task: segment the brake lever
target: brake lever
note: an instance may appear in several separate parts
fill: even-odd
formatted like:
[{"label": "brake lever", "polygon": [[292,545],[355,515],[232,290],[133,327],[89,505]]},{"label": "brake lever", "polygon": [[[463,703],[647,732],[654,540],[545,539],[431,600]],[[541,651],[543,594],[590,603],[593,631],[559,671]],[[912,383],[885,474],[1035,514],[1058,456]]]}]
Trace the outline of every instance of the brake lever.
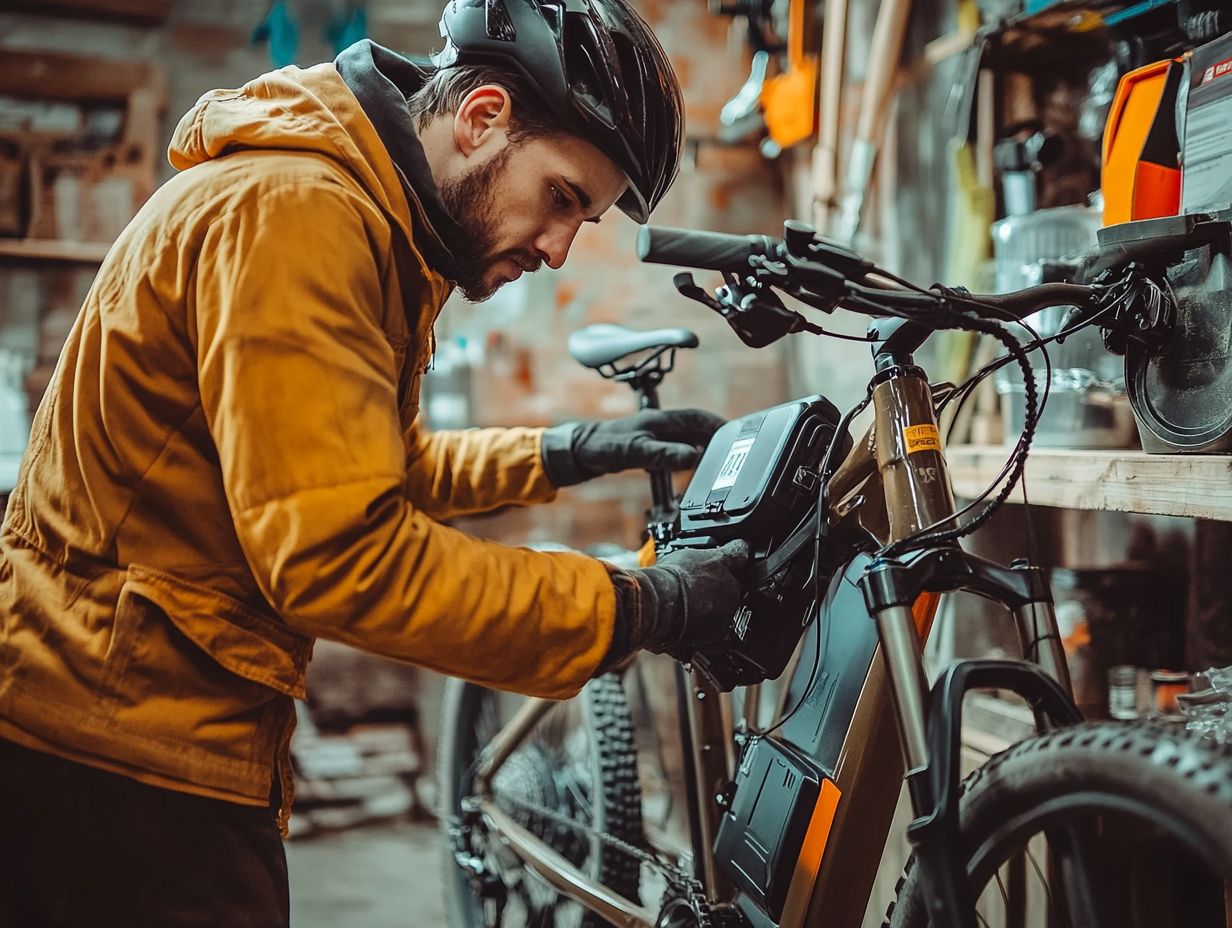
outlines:
[{"label": "brake lever", "polygon": [[719,289],[717,293],[721,302],[730,310],[723,314],[731,327],[745,344],[753,348],[765,347],[787,335],[812,328],[801,315],[787,308],[770,288],[745,289],[735,282]]},{"label": "brake lever", "polygon": [[712,298],[708,292],[696,283],[692,273],[683,272],[673,276],[673,283],[680,294],[688,298],[703,304],[712,310],[726,317],[727,311],[723,304]]},{"label": "brake lever", "polygon": [[735,279],[717,290],[717,300],[696,283],[691,273],[684,272],[674,276],[673,283],[682,295],[701,303],[722,316],[745,345],[754,348],[763,348],[789,334],[814,329],[800,314],[788,309],[770,288],[746,289]]}]

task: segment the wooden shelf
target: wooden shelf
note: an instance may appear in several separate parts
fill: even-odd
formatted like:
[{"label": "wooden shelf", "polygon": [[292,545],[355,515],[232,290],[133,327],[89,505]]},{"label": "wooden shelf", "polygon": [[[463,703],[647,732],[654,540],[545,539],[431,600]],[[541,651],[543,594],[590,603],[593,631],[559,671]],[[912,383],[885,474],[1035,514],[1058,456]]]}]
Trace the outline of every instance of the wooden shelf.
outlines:
[{"label": "wooden shelf", "polygon": [[[1072,509],[1119,511],[1232,521],[1232,455],[1158,455],[1132,450],[1092,451],[1053,449],[1032,449],[1026,465],[1025,482],[1029,501],[1033,504]],[[969,499],[982,493],[1003,467],[1010,449],[1002,446],[953,446],[947,450],[955,496]],[[1021,502],[1021,493],[1017,489],[1009,500]]]},{"label": "wooden shelf", "polygon": [[21,260],[52,261],[69,263],[96,264],[101,263],[110,249],[110,244],[103,243],[29,239],[10,239],[0,238],[0,259]]}]

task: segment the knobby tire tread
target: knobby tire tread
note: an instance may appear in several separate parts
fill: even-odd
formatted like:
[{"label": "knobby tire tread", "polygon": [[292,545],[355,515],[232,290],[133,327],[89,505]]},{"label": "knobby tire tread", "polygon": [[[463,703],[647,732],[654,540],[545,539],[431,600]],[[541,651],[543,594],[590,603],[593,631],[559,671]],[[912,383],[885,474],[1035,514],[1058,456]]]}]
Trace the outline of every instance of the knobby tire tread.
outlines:
[{"label": "knobby tire tread", "polygon": [[[1000,821],[1044,796],[1086,789],[1145,793],[1179,819],[1210,832],[1209,823],[1232,821],[1232,746],[1198,741],[1178,727],[1160,723],[1114,722],[1099,721],[1086,723],[1034,736],[992,757],[965,778],[960,789],[960,824],[964,847],[972,846]],[[882,928],[927,928],[929,921],[913,854],[896,884],[896,898],[885,915]],[[1223,855],[1222,872],[1232,877],[1232,831],[1214,830]]]}]

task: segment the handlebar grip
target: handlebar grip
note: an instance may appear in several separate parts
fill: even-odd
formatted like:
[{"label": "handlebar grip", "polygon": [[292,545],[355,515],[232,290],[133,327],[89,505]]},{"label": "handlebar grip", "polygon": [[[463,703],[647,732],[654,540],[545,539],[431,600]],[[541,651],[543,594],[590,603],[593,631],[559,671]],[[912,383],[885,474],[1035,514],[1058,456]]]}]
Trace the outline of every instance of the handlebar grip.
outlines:
[{"label": "handlebar grip", "polygon": [[1004,312],[1021,319],[1033,313],[1049,307],[1065,305],[1073,305],[1083,308],[1088,306],[1098,294],[1096,288],[1086,285],[1051,282],[1020,290],[1002,294],[972,295],[974,299],[997,307]]},{"label": "handlebar grip", "polygon": [[637,253],[640,260],[645,262],[719,271],[740,271],[746,267],[751,255],[768,253],[775,244],[774,238],[762,235],[737,235],[705,231],[664,227],[642,226],[638,231]]}]

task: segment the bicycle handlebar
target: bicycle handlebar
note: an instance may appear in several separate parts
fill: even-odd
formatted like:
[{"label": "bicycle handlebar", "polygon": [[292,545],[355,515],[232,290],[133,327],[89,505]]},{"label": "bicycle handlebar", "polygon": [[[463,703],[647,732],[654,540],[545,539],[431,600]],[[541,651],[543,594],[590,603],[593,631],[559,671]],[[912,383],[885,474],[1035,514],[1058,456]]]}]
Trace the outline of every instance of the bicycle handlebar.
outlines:
[{"label": "bicycle handlebar", "polygon": [[637,255],[642,262],[671,265],[724,272],[747,270],[750,257],[768,253],[778,243],[772,237],[761,235],[737,235],[706,231],[664,227],[642,226],[639,230],[637,242]]},{"label": "bicycle handlebar", "polygon": [[[636,250],[641,261],[724,272],[749,281],[754,288],[776,287],[825,312],[841,306],[873,317],[905,315],[933,310],[945,302],[961,306],[967,312],[1003,322],[1009,316],[1019,320],[1042,309],[1060,305],[1090,306],[1101,292],[1099,287],[1052,282],[1005,294],[974,294],[938,287],[930,291],[914,290],[880,271],[853,252],[818,236],[807,224],[788,221],[781,240],[767,235],[738,235],[699,230],[646,226],[640,227]],[[748,324],[760,301],[735,283],[719,294],[734,305],[726,307],[693,293],[685,293],[719,311],[735,326]],[[763,310],[779,316],[783,312],[771,303]],[[779,335],[808,325],[784,329]]]},{"label": "bicycle handlebar", "polygon": [[[1048,307],[1070,305],[1085,307],[1100,293],[1093,286],[1050,282],[1012,292],[997,294],[978,294],[961,292],[936,293],[937,298],[947,297],[963,302],[970,301],[970,309],[976,314],[1003,321],[1006,315],[1019,320]],[[915,303],[923,295],[913,291],[875,289],[866,287],[859,287],[860,293],[894,306],[909,294]]]}]

